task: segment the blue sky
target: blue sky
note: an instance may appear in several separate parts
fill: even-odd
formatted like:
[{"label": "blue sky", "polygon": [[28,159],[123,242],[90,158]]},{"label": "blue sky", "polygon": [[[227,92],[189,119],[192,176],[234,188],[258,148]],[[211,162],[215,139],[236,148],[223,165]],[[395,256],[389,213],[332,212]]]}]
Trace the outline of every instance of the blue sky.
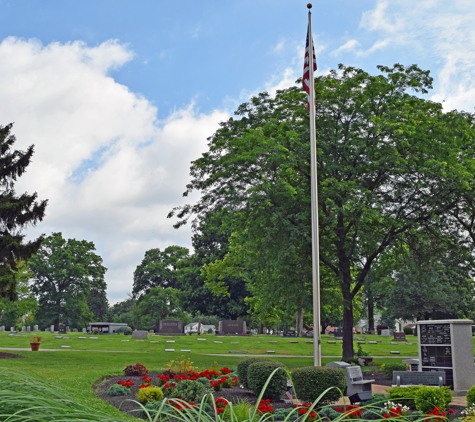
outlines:
[{"label": "blue sky", "polygon": [[[49,198],[45,221],[28,231],[29,236],[61,230],[64,236],[93,241],[109,270],[106,276],[110,303],[122,300],[131,291],[133,272],[147,249],[175,244],[190,247],[190,228],[175,230],[166,215],[170,209],[184,202],[181,196],[187,182],[190,162],[206,150],[206,140],[233,111],[253,94],[266,90],[271,91],[291,85],[301,74],[307,22],[307,1],[289,0],[172,2],[163,0],[121,1],[0,0],[0,125],[15,122],[14,129],[20,149],[35,143],[35,156],[27,173],[17,184],[17,191],[38,192],[39,198]],[[359,67],[375,74],[377,64],[414,63],[431,70],[435,88],[427,97],[442,103],[447,110],[455,108],[472,111],[475,103],[475,13],[472,2],[467,0],[428,0],[416,2],[407,0],[320,0],[313,2],[313,35],[317,52],[318,74],[324,74],[341,63]]]}]

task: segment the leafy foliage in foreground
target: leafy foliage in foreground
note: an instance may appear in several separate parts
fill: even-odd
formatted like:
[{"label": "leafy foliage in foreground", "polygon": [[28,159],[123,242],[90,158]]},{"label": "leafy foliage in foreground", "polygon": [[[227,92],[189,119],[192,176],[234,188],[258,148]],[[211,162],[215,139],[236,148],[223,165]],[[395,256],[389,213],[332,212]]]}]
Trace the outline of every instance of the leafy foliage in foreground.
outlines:
[{"label": "leafy foliage in foreground", "polygon": [[114,417],[100,411],[81,404],[61,392],[57,387],[50,385],[42,380],[14,370],[0,369],[0,420],[7,420],[11,422],[24,422],[28,420],[45,422],[54,421],[82,421],[115,422],[127,421],[127,418],[122,419]]}]

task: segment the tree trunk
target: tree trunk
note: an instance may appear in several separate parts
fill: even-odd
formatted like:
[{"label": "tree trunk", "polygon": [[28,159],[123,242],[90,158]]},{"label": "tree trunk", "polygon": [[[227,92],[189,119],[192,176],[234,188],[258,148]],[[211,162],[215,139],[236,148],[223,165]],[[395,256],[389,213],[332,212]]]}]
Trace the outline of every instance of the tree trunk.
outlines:
[{"label": "tree trunk", "polygon": [[353,336],[353,308],[352,306],[348,309],[345,305],[343,312],[343,353],[342,360],[346,361],[346,360],[354,357]]},{"label": "tree trunk", "polygon": [[373,334],[375,333],[374,318],[374,302],[373,297],[370,291],[368,291],[368,328],[369,332]]},{"label": "tree trunk", "polygon": [[296,327],[297,335],[300,335],[303,331],[303,308],[299,308],[299,309],[296,314]]}]

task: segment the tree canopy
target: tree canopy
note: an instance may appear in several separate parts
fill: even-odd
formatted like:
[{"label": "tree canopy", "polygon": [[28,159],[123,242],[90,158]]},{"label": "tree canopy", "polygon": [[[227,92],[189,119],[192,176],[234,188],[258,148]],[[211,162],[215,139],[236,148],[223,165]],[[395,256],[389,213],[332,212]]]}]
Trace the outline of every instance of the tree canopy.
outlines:
[{"label": "tree canopy", "polygon": [[102,265],[102,258],[94,252],[95,248],[94,243],[85,240],[79,241],[75,239],[64,239],[61,233],[54,233],[45,239],[37,254],[30,259],[29,264],[33,275],[31,288],[34,294],[38,297],[39,307],[36,319],[45,325],[54,324],[56,331],[61,323],[81,327],[89,323],[94,316],[88,305],[88,299],[91,293],[104,292],[106,288],[104,276],[107,269]]},{"label": "tree canopy", "polygon": [[8,298],[13,301],[17,298],[16,285],[14,273],[20,260],[28,260],[39,248],[43,239],[42,236],[29,241],[25,241],[24,229],[29,225],[34,225],[43,219],[47,203],[46,199],[38,202],[36,193],[30,194],[25,193],[17,195],[14,188],[15,182],[23,174],[30,163],[34,150],[32,145],[25,151],[13,150],[12,148],[17,139],[11,132],[13,124],[0,127],[0,298]]},{"label": "tree canopy", "polygon": [[[424,99],[422,95],[432,88],[432,77],[415,65],[407,67],[397,64],[392,67],[377,66],[382,73],[374,76],[360,69],[340,65],[339,69],[315,80],[317,104],[316,115],[319,206],[320,258],[329,275],[322,279],[322,295],[334,282],[340,287],[343,303],[343,359],[353,357],[353,301],[365,284],[371,268],[392,251],[405,234],[429,229],[469,238],[472,231],[475,172],[474,115],[464,112],[444,112],[440,104]],[[237,117],[224,122],[209,140],[209,150],[191,164],[192,179],[184,195],[196,190],[202,194],[199,202],[174,209],[169,216],[178,216],[177,228],[193,216],[196,225],[211,213],[223,215],[231,232],[228,262],[232,270],[241,269],[250,283],[268,291],[266,297],[287,298],[290,307],[306,306],[311,290],[310,167],[309,123],[305,96],[299,86],[279,91],[274,98],[263,92],[238,108]]]}]

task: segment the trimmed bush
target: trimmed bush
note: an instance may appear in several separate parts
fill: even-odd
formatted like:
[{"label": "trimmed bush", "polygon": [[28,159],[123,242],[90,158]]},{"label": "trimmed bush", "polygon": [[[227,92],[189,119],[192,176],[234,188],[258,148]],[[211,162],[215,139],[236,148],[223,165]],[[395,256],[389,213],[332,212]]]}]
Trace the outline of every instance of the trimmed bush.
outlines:
[{"label": "trimmed bush", "polygon": [[411,409],[416,409],[415,400],[417,393],[421,386],[409,386],[405,387],[395,387],[391,388],[388,392],[388,398],[392,401],[408,407]]},{"label": "trimmed bush", "polygon": [[279,362],[270,360],[252,363],[248,368],[247,379],[249,388],[254,394],[259,395],[263,389],[266,383],[274,370],[278,368],[281,368],[273,374],[266,387],[262,397],[265,399],[279,400],[287,390],[287,374],[283,368],[283,365]]},{"label": "trimmed bush", "polygon": [[290,408],[276,408],[273,413],[274,421],[280,421],[289,420],[288,417],[289,414],[294,413],[295,415],[297,414],[294,409]]},{"label": "trimmed bush", "polygon": [[452,399],[452,393],[449,387],[432,387],[422,386],[417,393],[415,400],[416,409],[421,411],[425,414],[429,413],[436,407],[443,411],[447,410]]},{"label": "trimmed bush", "polygon": [[164,395],[162,389],[159,387],[153,386],[152,386],[144,388],[140,388],[136,395],[136,397],[139,402],[143,404],[160,401],[162,400]]},{"label": "trimmed bush", "polygon": [[201,400],[210,390],[201,382],[193,380],[183,380],[177,384],[177,388],[172,392],[171,397],[174,398],[179,398],[186,402],[190,402],[192,401],[196,403],[200,402]]},{"label": "trimmed bush", "polygon": [[467,403],[467,407],[470,407],[475,404],[475,386],[472,386],[468,391],[466,395]]},{"label": "trimmed bush", "polygon": [[132,330],[131,328],[127,326],[122,326],[124,327],[120,327],[116,332],[118,334],[130,335],[132,334]]},{"label": "trimmed bush", "polygon": [[386,363],[384,367],[383,371],[387,379],[392,379],[393,377],[393,371],[407,371],[407,367],[406,364],[400,363]]},{"label": "trimmed bush", "polygon": [[323,420],[333,420],[338,418],[342,415],[331,407],[324,407],[319,411],[318,412],[318,416]]},{"label": "trimmed bush", "polygon": [[106,393],[110,396],[124,396],[129,394],[130,393],[130,389],[121,385],[117,384],[113,384]]},{"label": "trimmed bush", "polygon": [[124,374],[128,376],[142,376],[147,375],[149,371],[148,370],[145,366],[145,365],[138,363],[135,364],[127,365],[125,369],[124,370]]},{"label": "trimmed bush", "polygon": [[267,361],[270,359],[262,358],[250,358],[242,360],[238,363],[237,368],[237,375],[240,383],[245,389],[249,389],[248,380],[247,382],[248,367],[255,362]]},{"label": "trimmed bush", "polygon": [[340,399],[346,386],[346,380],[345,371],[339,368],[323,367],[304,367],[296,369],[292,372],[292,379],[295,391],[298,399],[304,402],[313,402],[327,389],[331,387],[336,387],[327,392],[320,400],[318,404],[320,406],[334,403]]},{"label": "trimmed bush", "polygon": [[405,335],[411,335],[413,334],[413,330],[412,327],[408,326],[404,326],[403,329],[403,333],[404,331]]}]

